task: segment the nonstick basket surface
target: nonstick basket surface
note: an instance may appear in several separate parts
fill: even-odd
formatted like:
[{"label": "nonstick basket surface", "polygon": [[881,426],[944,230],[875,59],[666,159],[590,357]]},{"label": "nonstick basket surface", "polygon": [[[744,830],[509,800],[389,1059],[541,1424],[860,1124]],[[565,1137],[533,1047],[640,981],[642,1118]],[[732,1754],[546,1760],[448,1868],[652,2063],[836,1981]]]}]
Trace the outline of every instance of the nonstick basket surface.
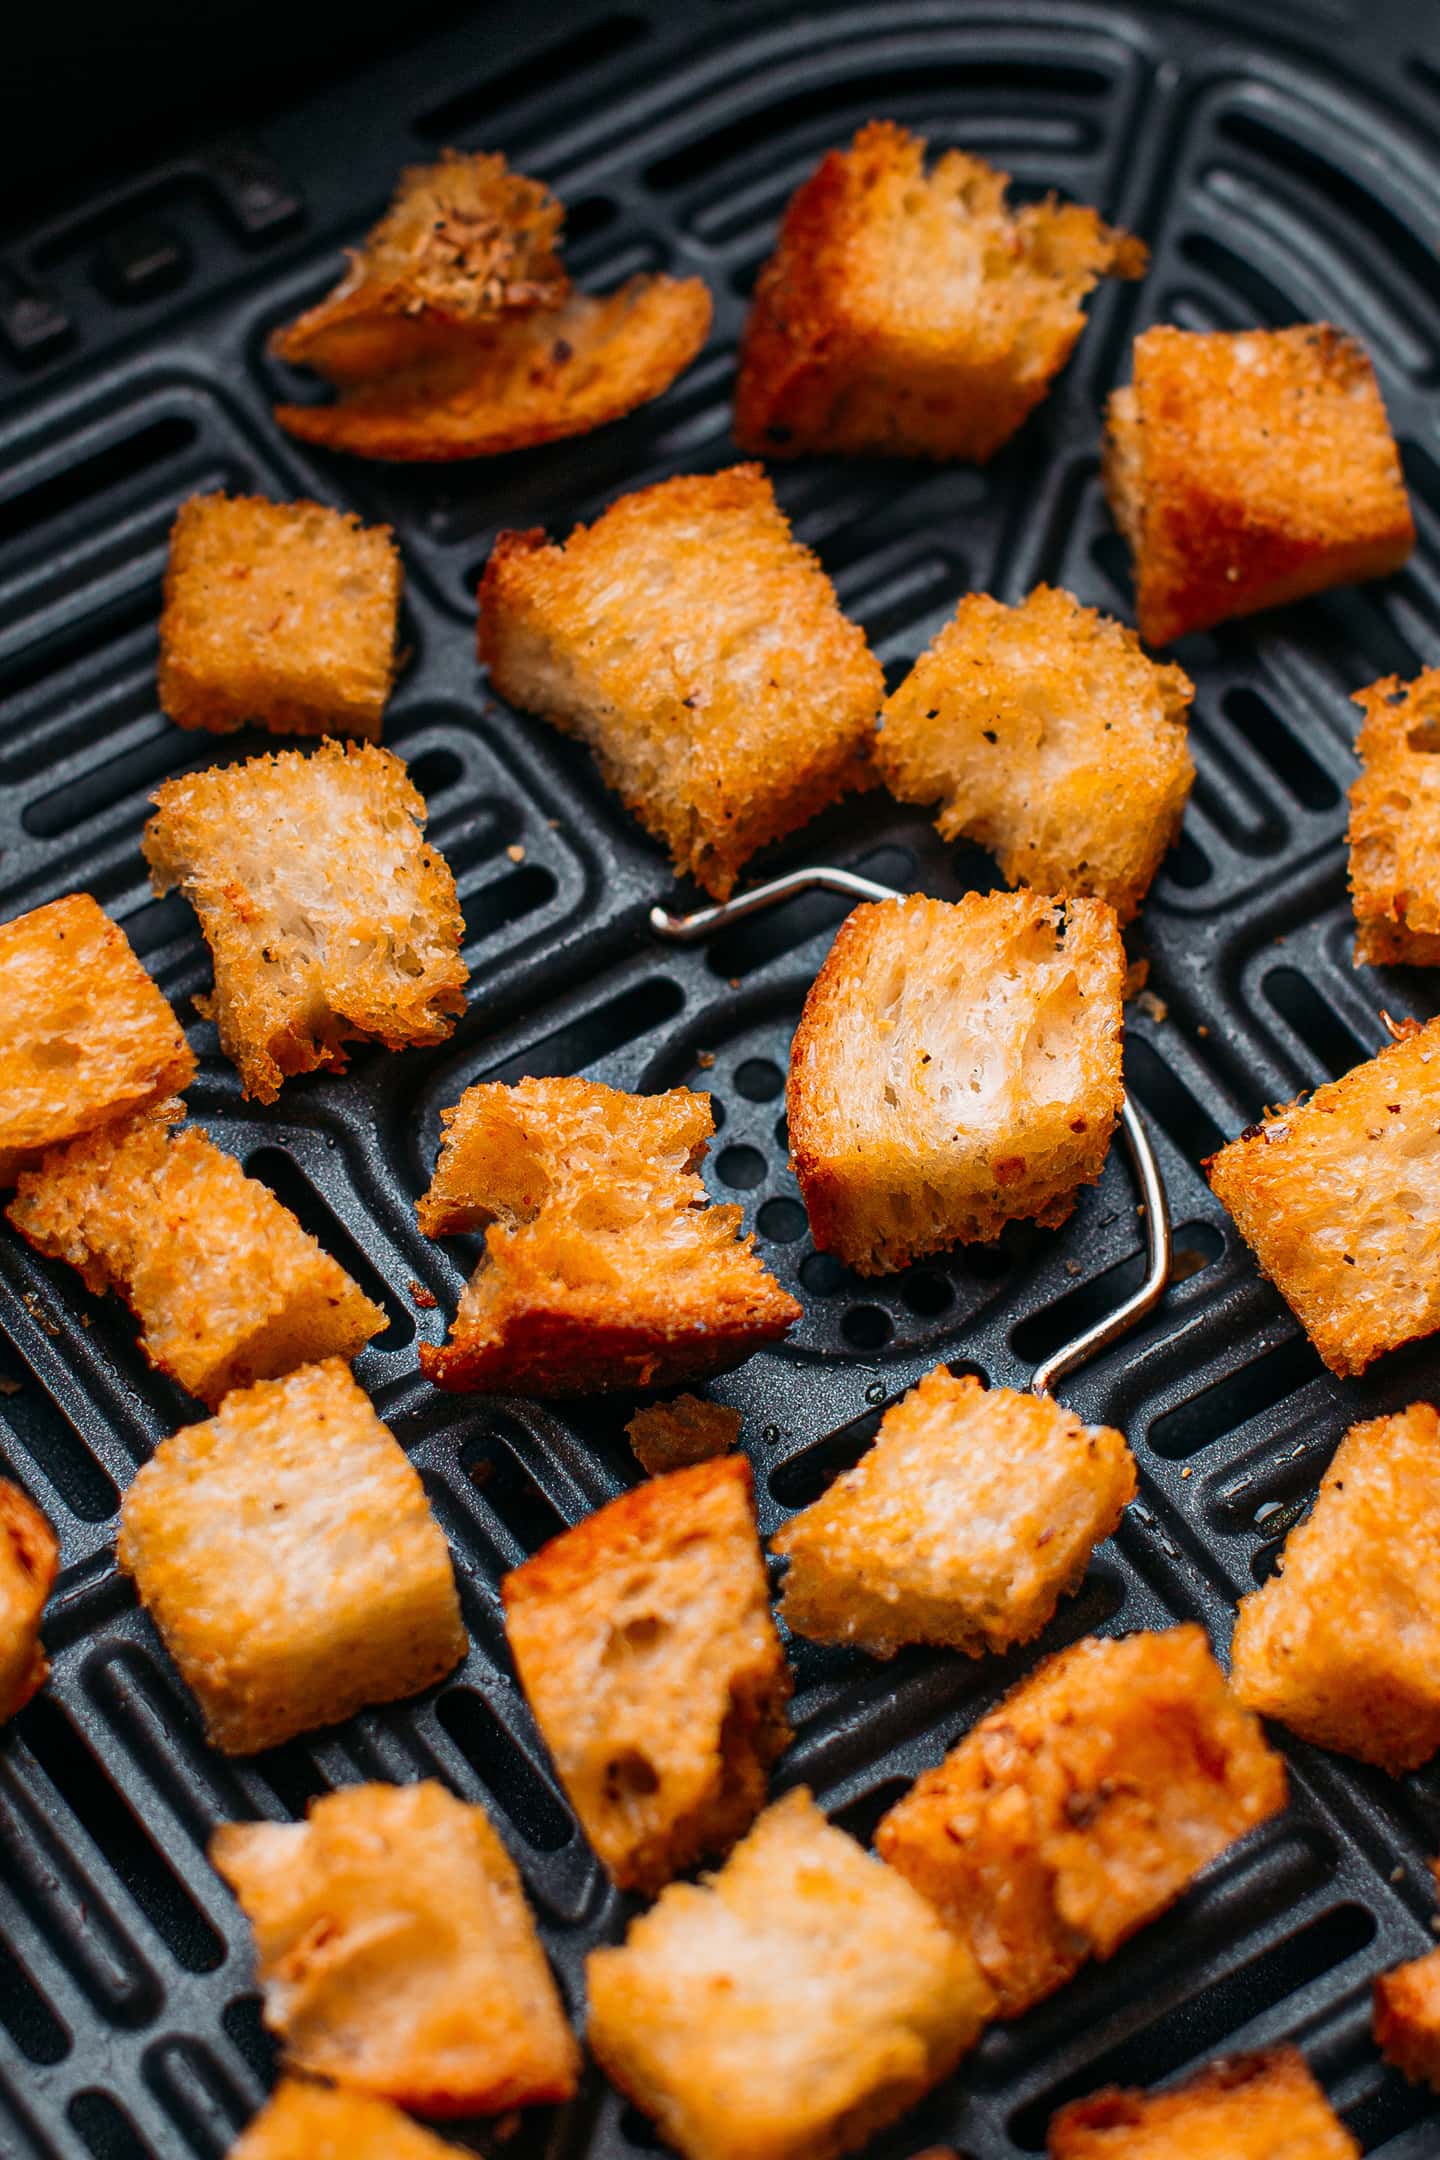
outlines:
[{"label": "nonstick basket surface", "polygon": [[[719,1133],[705,1174],[715,1194],[738,1199],[804,1320],[712,1392],[742,1407],[766,1531],[861,1452],[883,1406],[941,1358],[1009,1384],[1139,1279],[1142,1240],[1121,1150],[1059,1235],[1026,1228],[875,1285],[813,1253],[786,1157],[782,1088],[789,1034],[844,903],[812,895],[690,950],[660,946],[645,923],[671,876],[574,747],[493,699],[473,657],[474,584],[499,527],[571,524],[633,486],[731,461],[727,406],[745,298],[786,196],[826,147],[882,115],[1002,164],[1026,195],[1058,187],[1142,233],[1155,253],[1145,284],[1105,290],[1057,392],[987,471],[816,461],[777,469],[779,497],[896,678],[969,586],[1014,599],[1042,578],[1126,614],[1126,564],[1097,485],[1098,414],[1137,330],[1333,319],[1367,343],[1401,442],[1421,543],[1402,575],[1185,642],[1199,778],[1183,832],[1138,927],[1155,997],[1129,1009],[1126,1076],[1160,1148],[1176,1225],[1177,1280],[1152,1320],[1061,1390],[1080,1412],[1124,1426],[1140,1460],[1142,1495],[1040,1644],[1001,1661],[911,1651],[888,1665],[796,1644],[798,1740],[780,1767],[858,1834],[1041,1654],[1081,1635],[1200,1618],[1223,1654],[1237,1596],[1263,1578],[1347,1425],[1440,1388],[1440,1352],[1421,1344],[1350,1384],[1331,1378],[1229,1228],[1196,1166],[1262,1108],[1350,1067],[1384,1039],[1378,1012],[1434,1014],[1435,976],[1351,969],[1343,836],[1357,686],[1440,658],[1440,42],[1433,9],[1396,0],[1271,0],[1242,8],[919,0],[855,8],[623,4],[489,10],[195,155],[136,173],[24,238],[0,267],[0,916],[88,887],[117,918],[186,1020],[202,1062],[192,1111],[314,1230],[391,1315],[356,1370],[420,1467],[457,1557],[473,1650],[433,1694],[238,1765],[205,1748],[195,1714],[113,1563],[118,1497],[157,1439],[197,1408],[144,1367],[129,1319],[5,1232],[0,1251],[0,1454],[61,1532],[65,1568],[46,1628],[55,1677],[0,1740],[0,2152],[17,2160],[214,2160],[258,2103],[273,2073],[237,1912],[203,1855],[222,1818],[295,1815],[332,1784],[434,1775],[492,1807],[523,1870],[573,2009],[586,1949],[625,1921],[559,1795],[507,1662],[496,1586],[504,1570],[636,1478],[618,1401],[566,1409],[436,1396],[417,1379],[416,1339],[441,1337],[466,1261],[415,1230],[442,1109],[472,1080],[575,1071],[642,1090],[684,1082],[713,1091]],[[149,896],[138,847],[148,792],[164,775],[253,753],[261,740],[184,736],[155,707],[155,628],[167,525],[184,496],[214,487],[328,499],[395,524],[407,559],[406,664],[385,728],[426,797],[464,904],[473,1001],[452,1042],[434,1053],[358,1054],[346,1076],[290,1083],[270,1113],[250,1107],[189,1000],[209,974],[190,910]],[[1108,2080],[1152,2082],[1221,2049],[1295,2039],[1368,2149],[1395,2160],[1440,2154],[1440,2108],[1380,2065],[1367,2029],[1372,1975],[1430,1945],[1440,1772],[1393,1781],[1286,1739],[1294,1804],[1209,1872],[1171,1914],[1018,2023],[992,2029],[959,2075],[873,2150],[899,2157],[941,2139],[982,2160],[1037,2154],[1053,2107]],[[408,471],[310,457],[275,432],[269,403],[299,388],[264,352],[268,330],[317,296],[386,199],[398,168],[448,146],[501,148],[570,204],[572,270],[593,287],[655,265],[706,276],[717,298],[711,346],[660,403],[590,438],[474,467]],[[944,896],[995,881],[987,857],[942,847],[924,819],[870,795],[829,816],[760,867],[824,859]],[[612,2159],[657,2149],[650,2129],[592,2073],[574,2107],[527,2118],[504,2151]]]}]

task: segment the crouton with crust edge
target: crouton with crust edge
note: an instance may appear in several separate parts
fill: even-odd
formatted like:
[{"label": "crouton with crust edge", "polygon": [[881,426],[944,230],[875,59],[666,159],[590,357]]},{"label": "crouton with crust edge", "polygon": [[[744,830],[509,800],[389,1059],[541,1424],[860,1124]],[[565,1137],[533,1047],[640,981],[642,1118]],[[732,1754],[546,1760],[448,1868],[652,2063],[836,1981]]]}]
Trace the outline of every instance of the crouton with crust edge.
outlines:
[{"label": "crouton with crust edge", "polygon": [[228,2154],[228,2160],[456,2160],[457,2147],[422,2128],[385,2100],[284,2076]]},{"label": "crouton with crust edge", "polygon": [[22,1709],[48,1677],[49,1665],[39,1634],[44,1607],[54,1583],[58,1566],[59,1545],[48,1520],[17,1484],[0,1477],[0,1725]]},{"label": "crouton with crust edge", "polygon": [[653,1476],[725,1455],[738,1445],[742,1419],[739,1410],[685,1393],[666,1402],[649,1405],[632,1416],[624,1430],[641,1468]]},{"label": "crouton with crust edge", "polygon": [[1262,2053],[1213,2061],[1175,2087],[1152,2093],[1110,2088],[1065,2106],[1051,2121],[1047,2148],[1050,2160],[1360,2160],[1361,2148],[1335,2114],[1298,2050],[1284,2045]]},{"label": "crouton with crust edge", "polygon": [[1428,668],[1408,684],[1391,675],[1354,695],[1365,716],[1355,746],[1361,769],[1349,795],[1349,880],[1357,928],[1355,964],[1440,966],[1440,735],[1440,668]]},{"label": "crouton with crust edge", "polygon": [[[1377,1976],[1374,1983],[1372,2023],[1373,2036],[1382,2055],[1411,2081],[1426,2084],[1440,2094],[1440,1947]],[[1440,1880],[1440,1863],[1432,1863],[1432,1872]]]}]

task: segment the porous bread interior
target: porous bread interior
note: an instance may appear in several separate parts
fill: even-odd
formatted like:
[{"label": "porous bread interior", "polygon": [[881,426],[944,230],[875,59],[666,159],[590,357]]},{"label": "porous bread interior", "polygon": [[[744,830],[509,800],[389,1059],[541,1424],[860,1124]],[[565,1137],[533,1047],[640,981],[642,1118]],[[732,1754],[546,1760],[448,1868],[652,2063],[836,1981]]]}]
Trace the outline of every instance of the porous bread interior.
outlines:
[{"label": "porous bread interior", "polygon": [[1352,901],[1357,923],[1356,962],[1383,965],[1440,965],[1440,668],[1428,668],[1408,684],[1391,675],[1354,695],[1365,716],[1356,745],[1361,771],[1350,792],[1349,864]]},{"label": "porous bread interior", "polygon": [[16,1714],[42,1685],[50,1670],[39,1638],[40,1620],[58,1570],[59,1544],[49,1522],[19,1485],[0,1477],[0,1724]]},{"label": "porous bread interior", "polygon": [[284,2076],[231,2150],[227,2160],[454,2160],[456,2146],[437,2137],[386,2102],[369,2095]]},{"label": "porous bread interior", "polygon": [[1413,2081],[1425,2083],[1440,2093],[1440,1947],[1376,1977],[1374,1988],[1373,2035],[1382,2055]]},{"label": "porous bread interior", "polygon": [[1177,2086],[1152,2094],[1111,2088],[1065,2106],[1051,2121],[1047,2151],[1051,2160],[1360,2160],[1361,2148],[1336,2115],[1298,2050],[1286,2046],[1209,2063]]}]

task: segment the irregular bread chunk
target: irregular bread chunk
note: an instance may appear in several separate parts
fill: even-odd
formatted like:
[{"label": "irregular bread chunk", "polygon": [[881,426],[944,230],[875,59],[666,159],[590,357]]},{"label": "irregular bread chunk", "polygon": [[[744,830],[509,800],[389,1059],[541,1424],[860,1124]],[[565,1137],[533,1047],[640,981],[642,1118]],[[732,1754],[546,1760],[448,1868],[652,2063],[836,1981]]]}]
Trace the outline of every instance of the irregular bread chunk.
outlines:
[{"label": "irregular bread chunk", "polygon": [[1360,2160],[1361,2148],[1337,2117],[1297,2049],[1280,2046],[1265,2053],[1213,2061],[1177,2087],[1149,2094],[1112,2088],[1064,2107],[1051,2121],[1048,2144],[1049,2160]]},{"label": "irregular bread chunk", "polygon": [[45,1605],[57,1573],[59,1544],[46,1518],[24,1492],[10,1480],[0,1479],[0,1724],[22,1709],[48,1677],[49,1665],[38,1634]]},{"label": "irregular bread chunk", "polygon": [[1356,694],[1365,716],[1356,745],[1362,772],[1350,791],[1349,844],[1350,887],[1357,926],[1355,964],[1440,966],[1440,668],[1429,668],[1408,685],[1393,675]]},{"label": "irregular bread chunk", "polygon": [[[1413,2082],[1424,2083],[1440,2093],[1440,1947],[1377,1977],[1375,1981],[1372,2026],[1375,2041],[1383,2056]],[[1440,1881],[1440,1863],[1432,1863],[1432,1871]]]},{"label": "irregular bread chunk", "polygon": [[273,2094],[231,2150],[227,2160],[455,2160],[457,2148],[413,2122],[384,2100],[292,2078],[282,2078]]},{"label": "irregular bread chunk", "polygon": [[654,1475],[706,1461],[733,1450],[738,1443],[742,1415],[738,1410],[684,1393],[665,1403],[652,1405],[636,1413],[624,1428],[637,1458],[648,1473]]}]

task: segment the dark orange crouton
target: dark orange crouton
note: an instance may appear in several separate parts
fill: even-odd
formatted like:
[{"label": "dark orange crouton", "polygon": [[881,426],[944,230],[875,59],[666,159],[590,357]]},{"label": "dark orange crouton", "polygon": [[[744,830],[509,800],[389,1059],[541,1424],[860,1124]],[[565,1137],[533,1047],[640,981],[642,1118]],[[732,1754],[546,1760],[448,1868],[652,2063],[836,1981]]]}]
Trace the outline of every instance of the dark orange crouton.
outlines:
[{"label": "dark orange crouton", "polygon": [[271,1192],[196,1128],[174,1131],[184,1106],[173,1101],[50,1151],[36,1170],[23,1174],[8,1218],[40,1251],[77,1268],[92,1292],[118,1291],[141,1321],[141,1347],[150,1363],[214,1408],[229,1390],[333,1355],[348,1359],[386,1325],[386,1317]]},{"label": "dark orange crouton", "polygon": [[1018,2013],[1065,1983],[1091,1955],[1106,1959],[1138,1928],[1168,1908],[1209,1861],[1285,1803],[1284,1765],[1264,1740],[1258,1719],[1231,1696],[1200,1626],[1188,1624],[1118,1640],[1089,1638],[1043,1663],[887,1813],[875,1834],[878,1853],[927,1896],[952,1928],[970,1944],[1007,2017]]},{"label": "dark orange crouton", "polygon": [[46,1680],[50,1668],[38,1635],[44,1608],[56,1576],[59,1547],[48,1520],[21,1489],[9,1480],[0,1479],[0,1724],[18,1713]]},{"label": "dark orange crouton", "polygon": [[1285,1297],[1327,1366],[1341,1376],[1361,1373],[1378,1355],[1440,1327],[1440,1020],[1421,1028],[1409,1023],[1403,1038],[1308,1098],[1271,1112],[1205,1163],[1210,1183],[1254,1252],[1261,1269]]},{"label": "dark orange crouton", "polygon": [[184,1089],[194,1076],[195,1061],[172,1009],[133,952],[125,935],[89,895],[77,892],[0,926],[0,1187],[9,1186],[49,1148]]},{"label": "dark orange crouton", "polygon": [[375,1040],[392,1049],[445,1041],[464,1006],[463,918],[449,866],[422,838],[427,809],[398,758],[375,746],[326,743],[314,752],[287,751],[169,780],[158,789],[142,843],[157,893],[178,886],[195,908],[214,962],[215,994],[196,1005],[217,1023],[222,1046],[240,1069],[248,1095],[273,1102],[286,1076],[346,1065],[345,1041]]},{"label": "dark orange crouton", "polygon": [[654,1479],[603,1507],[506,1577],[502,1586],[508,1639],[520,1681],[572,1804],[593,1847],[617,1884],[651,1893],[699,1858],[726,1853],[764,1805],[768,1768],[791,1738],[784,1710],[792,1684],[769,1608],[767,1578],[754,1521],[751,1466],[743,1456],[733,1455]]},{"label": "dark orange crouton", "polygon": [[298,2079],[282,2078],[272,2095],[231,2150],[227,2160],[455,2160],[457,2148],[418,2125],[386,2101]]},{"label": "dark orange crouton", "polygon": [[[1440,1947],[1375,1978],[1372,2029],[1379,2052],[1408,2078],[1440,2092]],[[1432,1869],[1440,1878],[1440,1864],[1432,1864]]]},{"label": "dark orange crouton", "polygon": [[1158,644],[1343,583],[1384,576],[1408,559],[1415,537],[1400,461],[1370,361],[1356,340],[1324,324],[1205,334],[1155,326],[1135,342],[1132,384],[1113,393],[1108,410],[1104,478],[1112,510],[1133,552],[1139,630],[1147,643]]},{"label": "dark orange crouton", "polygon": [[1122,924],[1133,917],[1179,827],[1194,775],[1185,722],[1194,686],[1178,667],[1157,665],[1145,655],[1133,631],[1077,603],[1070,594],[1041,586],[1015,608],[982,594],[968,594],[885,706],[874,758],[886,785],[903,801],[941,804],[936,826],[947,841],[964,835],[993,851],[1007,880],[1057,895],[1093,895],[1112,903]]},{"label": "dark orange crouton", "polygon": [[255,1933],[256,1965],[267,2025],[281,2040],[287,2066],[437,2116],[488,2112],[569,2098],[578,2080],[579,2057],[513,1863],[482,1807],[463,1804],[433,1780],[398,1787],[374,1783],[342,1788],[311,1803],[304,1824],[264,1822],[223,1824],[212,1839],[211,1860],[235,1893]]},{"label": "dark orange crouton", "polygon": [[738,1410],[684,1393],[665,1403],[652,1405],[636,1413],[624,1428],[635,1454],[644,1469],[652,1475],[690,1466],[730,1452],[738,1443],[742,1415]]},{"label": "dark orange crouton", "polygon": [[1357,965],[1440,965],[1440,720],[1440,668],[1430,668],[1408,685],[1392,675],[1355,695],[1365,715],[1356,746],[1362,772],[1350,791],[1349,844],[1350,889],[1358,928],[1354,955]]},{"label": "dark orange crouton", "polygon": [[480,584],[479,650],[499,694],[584,739],[625,804],[669,849],[677,872],[688,872],[718,899],[729,895],[741,866],[759,847],[796,829],[866,775],[863,760],[884,693],[883,675],[860,630],[840,613],[831,583],[813,555],[795,541],[761,468],[747,465],[709,476],[676,478],[623,498],[559,548],[538,533],[500,535]]},{"label": "dark orange crouton", "polygon": [[925,172],[926,142],[892,123],[871,122],[845,151],[830,151],[788,204],[775,252],[761,271],[741,350],[734,431],[742,448],[774,457],[821,449],[985,461],[1016,431],[1065,363],[1083,328],[1082,302],[1101,276],[1140,277],[1148,256],[1139,240],[1106,226],[1091,208],[1048,200],[1012,210],[1005,203],[1009,177],[961,151],[947,151]]},{"label": "dark orange crouton", "polygon": [[438,1386],[547,1396],[628,1387],[662,1387],[727,1369],[792,1327],[801,1310],[755,1255],[753,1237],[738,1237],[743,1212],[737,1204],[709,1206],[696,1170],[714,1129],[709,1097],[678,1089],[653,1097],[635,1096],[572,1077],[473,1086],[444,1120],[445,1135],[434,1178],[418,1209],[421,1229],[432,1238],[485,1228],[485,1246],[445,1346],[420,1345],[421,1368]]},{"label": "dark orange crouton", "polygon": [[1360,2160],[1361,2148],[1334,2113],[1297,2049],[1282,2047],[1261,2054],[1214,2061],[1177,2087],[1151,2094],[1112,2088],[1066,2106],[1051,2121],[1048,2142],[1049,2160]]}]

